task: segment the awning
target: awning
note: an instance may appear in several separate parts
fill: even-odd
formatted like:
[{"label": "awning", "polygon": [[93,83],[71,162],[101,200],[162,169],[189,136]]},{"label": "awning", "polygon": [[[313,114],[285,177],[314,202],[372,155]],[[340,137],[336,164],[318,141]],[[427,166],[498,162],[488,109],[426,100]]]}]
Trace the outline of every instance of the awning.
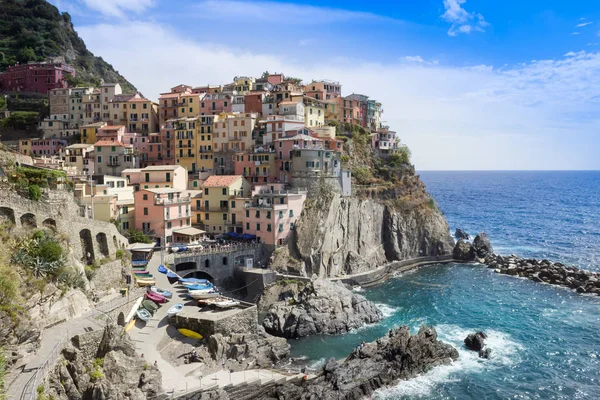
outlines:
[{"label": "awning", "polygon": [[179,234],[187,236],[192,236],[201,235],[205,233],[205,231],[196,228],[190,227],[189,227],[173,231],[174,234]]},{"label": "awning", "polygon": [[127,250],[131,251],[140,252],[149,252],[153,251],[154,247],[154,244],[150,243],[151,244],[143,243],[132,243],[134,244],[130,244],[127,246]]}]

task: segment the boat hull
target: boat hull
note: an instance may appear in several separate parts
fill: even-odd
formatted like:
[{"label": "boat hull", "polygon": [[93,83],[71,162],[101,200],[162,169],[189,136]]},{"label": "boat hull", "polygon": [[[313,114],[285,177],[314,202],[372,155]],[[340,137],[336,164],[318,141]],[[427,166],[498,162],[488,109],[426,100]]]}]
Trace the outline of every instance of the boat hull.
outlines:
[{"label": "boat hull", "polygon": [[183,335],[190,338],[197,339],[203,339],[203,336],[200,334],[196,332],[183,328],[181,328],[177,330]]}]

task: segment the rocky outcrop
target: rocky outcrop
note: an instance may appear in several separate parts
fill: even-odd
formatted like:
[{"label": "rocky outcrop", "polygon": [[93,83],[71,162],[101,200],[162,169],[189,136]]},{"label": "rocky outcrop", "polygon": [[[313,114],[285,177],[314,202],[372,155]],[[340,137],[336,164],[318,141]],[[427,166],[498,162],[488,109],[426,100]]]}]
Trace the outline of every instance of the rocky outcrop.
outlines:
[{"label": "rocky outcrop", "polygon": [[51,398],[69,400],[106,400],[141,399],[155,397],[162,393],[161,380],[161,375],[157,368],[148,364],[145,359],[136,354],[135,347],[121,327],[111,325],[106,327],[104,331],[93,332],[73,337],[70,344],[65,347],[55,366],[48,375],[45,386],[47,395]]},{"label": "rocky outcrop", "polygon": [[274,335],[289,338],[301,337],[319,333],[334,334],[344,333],[368,323],[373,323],[381,320],[382,314],[375,304],[367,300],[362,296],[352,292],[339,282],[334,282],[320,278],[307,283],[301,291],[292,297],[272,304],[263,322],[264,330]]},{"label": "rocky outcrop", "polygon": [[[424,206],[401,208],[393,207],[393,200],[383,201],[340,196],[335,193],[329,196],[310,199],[297,224],[289,245],[289,256],[303,264],[293,263],[293,269],[306,276],[332,277],[345,274],[354,274],[368,271],[389,262],[423,256],[449,254],[454,246],[447,223],[441,213],[435,208]],[[274,265],[281,270],[287,271],[287,265]]]},{"label": "rocky outcrop", "polygon": [[433,327],[422,327],[416,335],[411,335],[409,327],[404,326],[390,330],[387,335],[352,352],[343,362],[339,363],[334,359],[330,359],[325,365],[319,376],[302,384],[287,383],[270,388],[267,392],[255,396],[256,399],[358,399],[370,397],[375,390],[392,384],[398,380],[412,378],[427,371],[436,366],[450,363],[458,358],[458,351],[451,346],[437,340],[437,333]]},{"label": "rocky outcrop", "polygon": [[454,235],[455,239],[458,240],[462,239],[467,241],[470,240],[470,235],[466,232],[464,230],[460,229],[457,228]]},{"label": "rocky outcrop", "polygon": [[470,243],[463,240],[464,239],[459,239],[454,248],[453,253],[453,259],[461,261],[474,261],[476,256],[475,251],[473,247]]},{"label": "rocky outcrop", "polygon": [[466,347],[470,350],[479,352],[484,348],[485,344],[485,340],[488,336],[484,333],[480,331],[469,335],[464,339],[464,343]]},{"label": "rocky outcrop", "polygon": [[574,266],[567,266],[558,262],[553,263],[547,260],[525,259],[519,257],[515,255],[505,256],[490,254],[483,261],[489,268],[493,268],[495,272],[508,275],[522,277],[538,282],[570,288],[582,294],[587,294],[600,295],[600,274],[580,269]]},{"label": "rocky outcrop", "polygon": [[477,235],[473,241],[473,247],[477,257],[483,258],[490,254],[493,254],[493,249],[490,241],[487,236],[485,232],[482,232]]}]

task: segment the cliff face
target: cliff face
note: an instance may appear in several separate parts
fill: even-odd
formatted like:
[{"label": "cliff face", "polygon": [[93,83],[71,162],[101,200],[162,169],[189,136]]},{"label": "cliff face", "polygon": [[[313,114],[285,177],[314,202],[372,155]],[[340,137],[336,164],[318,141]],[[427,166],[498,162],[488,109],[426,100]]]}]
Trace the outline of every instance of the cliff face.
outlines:
[{"label": "cliff face", "polygon": [[[394,206],[388,202],[374,199],[344,198],[338,195],[331,195],[310,200],[297,225],[288,250],[291,258],[302,262],[296,264],[295,271],[309,275],[315,274],[320,277],[331,277],[342,274],[354,274],[371,270],[386,263],[421,256],[449,254],[454,246],[446,220],[436,207],[418,206],[403,209]],[[286,268],[294,263],[286,262]]]}]

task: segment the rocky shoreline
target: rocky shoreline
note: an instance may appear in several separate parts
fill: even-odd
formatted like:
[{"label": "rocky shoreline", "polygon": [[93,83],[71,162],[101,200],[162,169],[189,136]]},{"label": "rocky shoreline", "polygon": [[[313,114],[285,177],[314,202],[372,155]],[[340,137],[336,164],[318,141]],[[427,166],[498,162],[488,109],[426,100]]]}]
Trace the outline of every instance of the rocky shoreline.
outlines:
[{"label": "rocky shoreline", "polygon": [[485,233],[481,233],[474,238],[472,244],[462,239],[457,240],[453,253],[454,259],[462,261],[472,261],[487,265],[488,268],[492,268],[496,273],[525,278],[541,283],[570,288],[581,294],[587,294],[600,295],[600,273],[592,272],[572,266],[567,266],[562,263],[530,258],[522,258],[516,255],[502,256],[494,253],[490,242]]}]

